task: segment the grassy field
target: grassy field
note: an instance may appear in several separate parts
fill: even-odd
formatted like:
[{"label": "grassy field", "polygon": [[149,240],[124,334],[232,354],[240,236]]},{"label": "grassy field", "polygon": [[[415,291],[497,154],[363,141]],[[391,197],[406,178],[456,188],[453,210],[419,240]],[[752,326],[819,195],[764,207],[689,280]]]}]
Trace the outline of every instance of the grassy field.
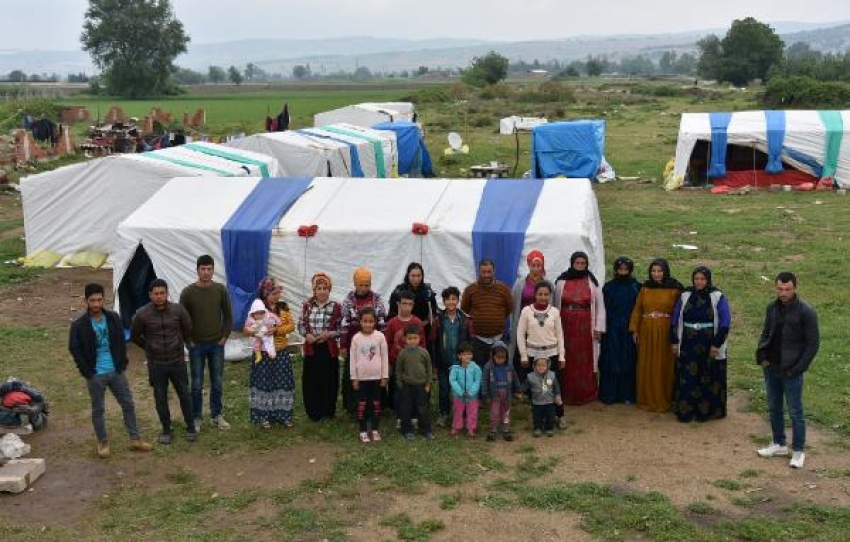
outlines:
[{"label": "grassy field", "polygon": [[[753,488],[769,484],[759,469],[749,469],[714,481],[712,488],[723,492],[722,503],[710,493],[681,507],[662,493],[603,483],[593,479],[562,479],[551,475],[569,459],[560,454],[547,455],[525,440],[510,461],[496,457],[485,443],[438,438],[434,443],[410,445],[395,437],[365,451],[352,439],[350,422],[341,419],[322,425],[299,424],[295,431],[267,433],[249,427],[246,397],[247,365],[229,365],[225,386],[225,409],[235,429],[198,442],[193,450],[213,461],[234,456],[257,458],[277,454],[284,469],[287,453],[300,446],[330,447],[333,463],[326,475],[309,477],[286,491],[260,487],[219,496],[195,469],[172,470],[154,487],[137,481],[189,454],[190,444],[177,441],[170,450],[157,449],[151,460],[133,465],[128,452],[117,454],[125,472],[76,527],[56,523],[20,524],[0,513],[4,539],[43,540],[91,539],[167,540],[345,540],[360,530],[363,514],[373,515],[383,537],[410,540],[444,539],[450,512],[462,509],[504,510],[509,516],[535,510],[575,516],[578,527],[594,540],[790,540],[845,541],[850,530],[850,508],[790,499],[770,508]],[[713,268],[715,281],[728,295],[734,311],[730,350],[730,386],[749,393],[751,409],[764,412],[763,388],[753,353],[765,306],[773,297],[772,279],[779,270],[792,269],[800,276],[800,293],[818,309],[822,338],[821,352],[807,377],[806,413],[814,425],[834,436],[836,449],[847,450],[850,434],[846,413],[850,403],[850,357],[842,339],[849,324],[845,265],[850,219],[847,200],[830,193],[761,193],[743,196],[713,196],[700,191],[663,192],[657,182],[620,182],[597,186],[608,262],[623,253],[636,260],[639,279],[652,257],[667,256],[678,279],[687,284],[692,267],[703,263]],[[570,83],[576,100],[562,103],[533,103],[510,100],[486,100],[474,95],[419,106],[435,164],[443,176],[463,176],[470,165],[496,160],[514,165],[515,139],[497,134],[498,119],[508,114],[607,119],[607,157],[620,175],[656,179],[674,150],[680,112],[758,108],[752,92],[713,92],[662,97],[634,92],[635,82]],[[296,127],[309,125],[313,113],[352,102],[398,100],[433,88],[383,88],[375,89],[287,89],[214,96],[189,95],[167,101],[131,102],[100,101],[102,110],[114,103],[139,116],[155,104],[177,115],[205,106],[213,134],[239,127],[259,129],[267,109],[288,100]],[[32,378],[49,391],[53,401],[78,427],[88,430],[87,403],[64,351],[65,327],[0,326],[0,373]],[[156,431],[148,389],[137,365],[132,376],[143,405],[142,426],[150,436]],[[473,151],[467,156],[442,156],[448,131],[459,131]],[[0,278],[3,295],[13,295],[18,282],[33,278],[4,268]],[[0,239],[0,255],[5,261],[24,249],[18,239]],[[89,457],[89,442],[72,442],[64,450],[71,457]],[[391,505],[408,500],[432,503],[425,511],[406,512]],[[529,168],[528,138],[520,140],[519,174]],[[0,233],[20,227],[19,219],[0,216]],[[120,424],[118,409],[109,408],[110,429],[117,432]],[[850,471],[822,472],[823,477],[847,478]],[[675,243],[698,245],[694,252],[674,248]],[[73,103],[92,106],[97,102],[72,98]],[[476,494],[468,488],[475,484],[484,485]],[[733,506],[732,515],[718,509]],[[1,512],[10,499],[0,499]]]}]

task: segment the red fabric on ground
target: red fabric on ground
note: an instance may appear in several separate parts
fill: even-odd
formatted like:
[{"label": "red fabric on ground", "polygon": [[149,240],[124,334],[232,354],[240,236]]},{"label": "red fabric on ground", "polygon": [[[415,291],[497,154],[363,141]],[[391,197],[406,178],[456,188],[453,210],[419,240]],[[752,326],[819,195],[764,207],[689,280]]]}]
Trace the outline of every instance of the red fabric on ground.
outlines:
[{"label": "red fabric on ground", "polygon": [[802,171],[792,169],[784,171],[780,173],[768,173],[762,170],[732,171],[728,171],[725,177],[713,181],[714,186],[727,186],[734,189],[746,186],[753,186],[768,189],[772,185],[788,185],[795,186],[807,183],[817,184],[819,179]]}]

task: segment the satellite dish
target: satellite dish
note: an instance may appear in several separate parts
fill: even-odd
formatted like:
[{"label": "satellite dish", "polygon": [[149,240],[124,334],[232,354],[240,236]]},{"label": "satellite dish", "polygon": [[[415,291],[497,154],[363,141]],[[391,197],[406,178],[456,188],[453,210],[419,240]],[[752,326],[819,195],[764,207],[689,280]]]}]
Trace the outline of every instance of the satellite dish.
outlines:
[{"label": "satellite dish", "polygon": [[450,147],[455,151],[460,151],[463,145],[463,142],[461,137],[458,133],[454,132],[450,132],[447,137]]}]

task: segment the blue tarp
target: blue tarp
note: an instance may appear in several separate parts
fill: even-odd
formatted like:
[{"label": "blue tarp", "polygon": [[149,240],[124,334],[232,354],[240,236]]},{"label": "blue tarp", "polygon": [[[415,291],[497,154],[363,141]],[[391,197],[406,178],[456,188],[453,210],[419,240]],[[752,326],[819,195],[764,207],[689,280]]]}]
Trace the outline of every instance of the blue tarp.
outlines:
[{"label": "blue tarp", "polygon": [[484,258],[494,260],[496,278],[509,286],[514,283],[522,254],[526,233],[544,183],[542,179],[489,179],[486,183],[479,205],[472,232],[473,256],[476,265]]},{"label": "blue tarp", "polygon": [[358,178],[364,177],[364,175],[359,157],[359,152],[356,144],[316,131],[308,130],[298,130],[297,132],[305,135],[332,140],[348,145],[350,152],[352,167],[352,176]]},{"label": "blue tarp", "polygon": [[731,120],[731,113],[710,113],[709,115],[711,130],[711,152],[709,168],[707,174],[708,178],[717,178],[724,177],[726,173],[726,159],[728,140],[727,128]]},{"label": "blue tarp", "polygon": [[251,303],[257,294],[257,286],[266,274],[268,262],[272,230],[291,206],[309,188],[312,178],[263,178],[230,218],[221,231],[221,237],[227,280],[227,285],[233,311],[235,329],[242,329]]},{"label": "blue tarp", "polygon": [[767,138],[767,148],[768,160],[764,171],[770,173],[781,173],[784,169],[781,158],[782,154],[786,127],[785,111],[765,111]]},{"label": "blue tarp", "polygon": [[415,123],[406,121],[386,122],[377,124],[371,127],[378,130],[388,130],[396,132],[398,152],[398,174],[403,175],[408,175],[412,177],[434,177],[432,162],[419,126]]},{"label": "blue tarp", "polygon": [[592,180],[597,174],[603,159],[605,140],[605,120],[578,120],[543,124],[533,128],[531,143],[531,171],[534,178],[549,178],[561,176],[572,178],[588,178]]}]

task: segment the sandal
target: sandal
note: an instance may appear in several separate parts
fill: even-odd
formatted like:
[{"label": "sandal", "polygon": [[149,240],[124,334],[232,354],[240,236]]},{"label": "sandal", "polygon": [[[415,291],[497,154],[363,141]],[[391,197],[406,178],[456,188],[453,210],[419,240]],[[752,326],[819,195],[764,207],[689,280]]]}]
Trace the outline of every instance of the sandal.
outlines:
[{"label": "sandal", "polygon": [[377,442],[381,441],[381,437],[380,433],[376,430],[373,430],[371,434],[372,440],[373,442]]},{"label": "sandal", "polygon": [[360,439],[362,443],[366,444],[371,442],[369,436],[370,435],[366,432],[362,432],[358,435],[360,435]]}]

